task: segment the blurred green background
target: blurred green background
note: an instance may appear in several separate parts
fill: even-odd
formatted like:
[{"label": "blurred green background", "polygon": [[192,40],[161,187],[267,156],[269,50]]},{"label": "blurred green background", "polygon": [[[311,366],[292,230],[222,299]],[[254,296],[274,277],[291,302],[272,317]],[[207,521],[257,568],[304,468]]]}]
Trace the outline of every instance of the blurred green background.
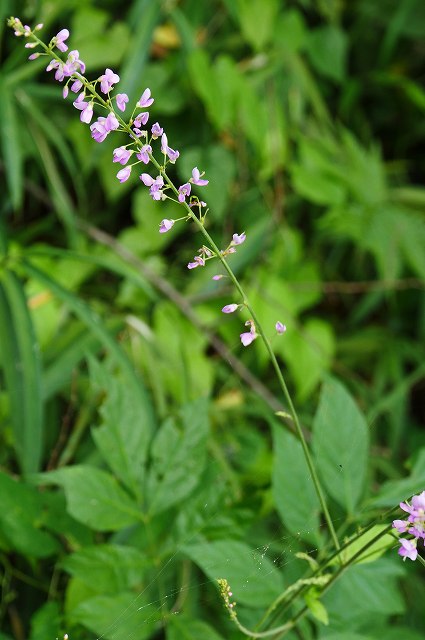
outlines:
[{"label": "blurred green background", "polygon": [[[181,216],[177,204],[153,202],[135,175],[120,185],[111,152],[127,140],[120,133],[97,145],[51,74],[45,74],[46,58],[27,62],[28,51],[6,26],[6,18],[14,14],[30,25],[43,22],[46,42],[62,28],[70,28],[70,49],[78,49],[92,80],[109,67],[121,76],[116,91],[128,93],[133,105],[147,86],[152,90],[151,122],[159,121],[181,155],[172,172],[178,185],[186,181],[197,165],[211,182],[198,194],[208,202],[207,228],[220,246],[226,247],[233,233],[247,232],[247,240],[230,259],[271,337],[277,319],[287,324],[287,334],[272,341],[307,432],[328,420],[318,416],[326,398],[354,398],[369,436],[340,428],[346,412],[338,413],[327,434],[346,476],[362,478],[353,504],[345,503],[333,489],[335,476],[322,470],[334,517],[342,537],[425,485],[425,189],[423,185],[425,166],[425,4],[420,0],[215,0],[8,2],[1,3],[0,139],[0,558],[2,563],[0,640],[47,640],[68,632],[72,640],[101,637],[113,640],[153,638],[215,640],[240,637],[222,608],[211,568],[227,557],[252,560],[252,591],[238,592],[245,624],[252,627],[276,595],[304,573],[293,555],[303,549],[319,555],[326,547],[325,533],[314,507],[304,499],[310,490],[308,474],[301,461],[293,474],[279,475],[290,463],[286,452],[298,446],[273,413],[285,409],[267,357],[259,341],[247,349],[240,346],[241,317],[223,316],[221,306],[239,301],[225,279],[212,282],[218,264],[188,272],[186,266],[203,242],[191,225],[179,223],[167,235],[158,235],[159,220]],[[391,552],[374,564],[366,565],[327,597],[331,626],[310,622],[288,637],[351,640],[425,637],[424,578]],[[365,458],[345,461],[346,452],[361,443]],[[229,573],[243,583],[247,565],[242,560]],[[322,441],[317,434],[315,452],[320,466]]]}]

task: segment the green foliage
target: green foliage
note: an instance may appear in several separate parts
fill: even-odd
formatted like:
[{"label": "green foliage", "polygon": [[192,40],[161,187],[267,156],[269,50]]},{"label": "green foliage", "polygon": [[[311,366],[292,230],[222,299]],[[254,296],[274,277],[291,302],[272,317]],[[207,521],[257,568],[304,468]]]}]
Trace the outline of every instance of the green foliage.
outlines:
[{"label": "green foliage", "polygon": [[[425,633],[422,568],[396,557],[396,540],[387,527],[399,516],[396,504],[425,489],[425,451],[422,434],[425,345],[425,191],[420,182],[425,169],[421,148],[425,94],[420,83],[424,9],[421,0],[338,2],[255,0],[105,3],[97,7],[88,1],[6,3],[1,7],[0,142],[0,561],[2,565],[0,640],[94,639],[236,640],[242,636],[220,599],[217,579],[227,579],[241,625],[259,631],[282,625],[304,608],[306,613],[284,637],[327,640],[419,640]],[[228,258],[267,333],[297,408],[341,545],[341,561],[354,564],[341,572],[305,458],[268,357],[259,340],[245,350],[238,339],[248,315],[244,309],[230,316],[219,312],[225,304],[242,303],[228,279],[210,280],[220,270],[217,261],[190,272],[185,267],[204,241],[188,223],[177,223],[168,234],[158,234],[159,220],[184,215],[176,202],[154,202],[136,177],[119,185],[111,150],[127,142],[122,134],[97,145],[41,59],[28,63],[28,52],[4,25],[11,12],[31,26],[43,21],[46,38],[69,26],[71,49],[78,49],[92,79],[111,67],[122,78],[116,90],[128,93],[133,105],[148,85],[155,97],[149,125],[158,120],[181,155],[169,174],[181,185],[197,165],[210,181],[202,193],[210,208],[205,226],[222,248],[234,233],[247,232],[247,242]],[[273,335],[276,320],[287,324],[285,336]]]}]

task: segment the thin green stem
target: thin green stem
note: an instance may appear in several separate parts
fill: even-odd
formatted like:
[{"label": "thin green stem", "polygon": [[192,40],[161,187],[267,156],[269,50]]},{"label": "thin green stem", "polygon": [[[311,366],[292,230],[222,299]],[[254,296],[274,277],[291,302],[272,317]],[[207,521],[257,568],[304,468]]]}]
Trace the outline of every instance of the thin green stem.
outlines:
[{"label": "thin green stem", "polygon": [[[288,406],[290,414],[296,429],[320,504],[336,549],[340,548],[338,538],[329,512],[324,494],[316,471],[315,466],[302,430],[301,425],[290,394],[270,342],[266,335],[256,314],[248,299],[246,294],[238,279],[220,250],[202,223],[193,212],[186,202],[182,203],[186,210],[188,215],[196,224],[216,256],[220,261],[241,297],[244,305],[249,312],[255,324],[256,331],[263,341],[268,353]],[[152,155],[151,159],[153,163],[163,176],[167,184],[177,197],[178,191],[162,166],[161,166]]]},{"label": "thin green stem", "polygon": [[[317,474],[316,469],[300,424],[299,419],[280,367],[269,340],[266,335],[256,314],[250,303],[246,294],[239,281],[222,253],[206,229],[202,220],[197,217],[187,203],[183,201],[182,206],[186,209],[187,217],[192,219],[199,229],[208,243],[209,247],[220,261],[241,297],[244,305],[249,312],[254,323],[256,332],[262,339],[267,351],[289,409],[311,476],[326,522],[335,547],[338,551],[340,546],[336,532],[332,522],[323,491]],[[107,102],[100,96],[95,87],[79,72],[72,74],[81,80],[86,88],[97,101],[99,105],[115,113],[110,98]],[[164,160],[164,166],[157,162],[153,155],[149,154],[151,161],[163,177],[167,185],[178,199],[179,192],[165,170],[165,156]],[[122,128],[130,137],[136,145],[141,146],[141,142],[134,133],[131,128],[119,115],[115,114]],[[33,32],[32,38],[50,55],[62,63],[62,59],[39,39]]]}]

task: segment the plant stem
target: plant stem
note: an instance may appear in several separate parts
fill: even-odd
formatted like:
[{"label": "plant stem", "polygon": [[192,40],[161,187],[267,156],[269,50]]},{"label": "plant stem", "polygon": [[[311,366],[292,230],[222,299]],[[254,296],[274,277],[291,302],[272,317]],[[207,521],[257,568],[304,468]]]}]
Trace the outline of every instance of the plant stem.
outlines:
[{"label": "plant stem", "polygon": [[[255,324],[256,330],[262,339],[268,353],[290,412],[300,442],[325,519],[335,547],[338,550],[340,546],[331,518],[320,482],[296,411],[290,394],[270,342],[266,335],[256,314],[250,303],[246,294],[238,279],[212,238],[202,223],[193,212],[186,202],[183,203],[189,217],[194,221],[218,259],[219,259],[241,297]],[[162,166],[161,166],[152,155],[151,159],[153,163],[163,176],[167,184],[178,198],[178,191]]]}]

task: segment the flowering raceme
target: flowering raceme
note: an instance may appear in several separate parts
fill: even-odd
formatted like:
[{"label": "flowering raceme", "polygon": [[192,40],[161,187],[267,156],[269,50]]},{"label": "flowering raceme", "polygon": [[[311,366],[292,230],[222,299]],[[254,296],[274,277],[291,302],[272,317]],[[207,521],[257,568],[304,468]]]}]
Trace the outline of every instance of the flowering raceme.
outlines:
[{"label": "flowering raceme", "polygon": [[[80,122],[90,125],[91,137],[98,143],[102,143],[112,131],[123,132],[131,141],[114,149],[112,161],[124,166],[115,174],[120,183],[127,182],[136,164],[152,165],[152,171],[139,173],[139,178],[149,190],[149,194],[154,201],[170,199],[184,207],[185,214],[177,219],[163,219],[159,226],[159,233],[168,233],[177,222],[192,219],[204,228],[204,222],[208,209],[206,203],[193,193],[193,187],[203,188],[209,184],[204,172],[195,166],[186,182],[176,188],[166,174],[167,164],[174,165],[180,156],[179,151],[169,146],[168,135],[157,121],[151,126],[150,133],[142,128],[147,125],[150,115],[148,110],[154,102],[150,88],[146,88],[135,105],[127,123],[120,115],[126,111],[130,98],[124,93],[111,94],[121,77],[108,67],[94,82],[89,81],[84,75],[86,66],[81,59],[77,50],[70,50],[65,61],[56,53],[55,49],[62,53],[69,51],[66,42],[70,36],[69,29],[61,29],[46,46],[35,33],[43,27],[39,24],[33,30],[16,18],[11,18],[8,22],[17,36],[24,36],[28,41],[25,47],[42,49],[28,56],[32,60],[44,55],[51,58],[45,70],[55,72],[55,79],[64,84],[62,97],[67,98],[70,91],[78,94],[72,104],[80,113]],[[220,251],[216,246],[213,250],[203,245],[187,266],[190,270],[204,266],[208,260],[219,258],[222,262],[246,241],[246,233],[234,233],[227,247]],[[246,322],[250,329],[239,336],[244,347],[250,345],[258,336],[253,319]],[[156,140],[160,140],[161,161],[155,160],[153,144]],[[232,304],[224,306],[223,313],[232,313],[242,305]],[[277,334],[282,334],[287,328],[279,321],[276,325]],[[95,108],[104,112],[91,125]],[[217,281],[222,278],[220,273],[212,278]],[[198,210],[198,218],[192,211]],[[135,161],[128,164],[133,156]]]},{"label": "flowering raceme", "polygon": [[418,541],[422,539],[422,544],[425,544],[425,491],[414,496],[411,501],[411,505],[407,502],[400,502],[400,508],[409,514],[407,520],[393,520],[393,527],[400,533],[409,533],[413,538],[408,539],[404,538],[399,538],[400,546],[398,553],[404,560],[408,558],[414,561],[418,556],[417,545]]}]

